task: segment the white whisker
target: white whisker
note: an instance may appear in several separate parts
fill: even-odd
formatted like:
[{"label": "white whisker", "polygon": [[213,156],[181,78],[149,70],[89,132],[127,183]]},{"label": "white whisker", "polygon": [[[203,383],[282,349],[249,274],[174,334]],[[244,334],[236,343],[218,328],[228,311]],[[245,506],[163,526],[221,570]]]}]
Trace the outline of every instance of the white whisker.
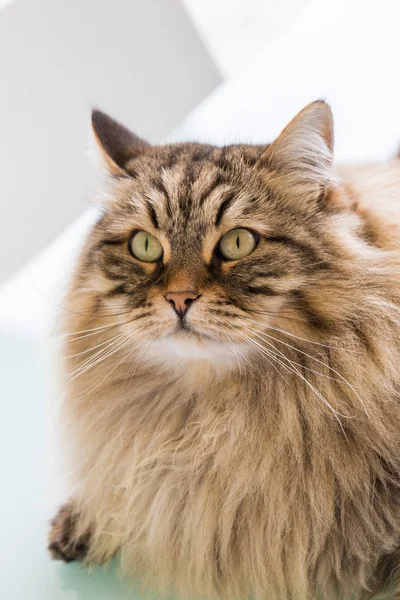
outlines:
[{"label": "white whisker", "polygon": [[[247,343],[251,345],[258,351],[259,351],[259,349],[256,342],[239,330],[234,327],[233,327],[237,332]],[[289,383],[287,380],[283,375],[277,368],[273,363],[267,356],[267,350],[264,354],[265,359],[272,367],[284,380],[288,385]],[[284,365],[282,365],[285,370],[289,372],[290,372],[288,368]]]},{"label": "white whisker", "polygon": [[[290,371],[298,376],[321,400],[333,413],[341,428],[345,436],[344,430],[339,418],[340,417],[347,419],[351,419],[355,417],[344,415],[339,413],[317,389],[301,374],[297,368],[293,366],[289,367],[276,357],[271,354],[260,344],[248,336],[245,336],[250,340],[255,343],[263,354],[268,354],[268,356],[274,360],[280,365],[286,367]],[[291,361],[284,354],[277,350],[283,359],[291,364]],[[262,340],[265,342],[269,344],[266,340]]]},{"label": "white whisker", "polygon": [[64,337],[69,337],[71,336],[83,334],[95,331],[103,330],[107,330],[108,328],[123,324],[127,322],[128,321],[122,321],[118,322],[101,326],[89,329],[72,332],[65,334],[64,333]]},{"label": "white whisker", "polygon": [[[65,384],[68,384],[92,368],[105,360],[117,352],[128,344],[130,340],[124,335],[124,339],[120,343],[114,344],[116,343],[110,344],[111,348],[103,354],[93,361],[79,367],[72,372],[71,371],[70,377],[66,380]],[[104,350],[100,352],[104,352]]]},{"label": "white whisker", "polygon": [[132,354],[141,343],[141,342],[138,343],[123,359],[115,365],[111,371],[103,378],[90,390],[86,393],[78,397],[78,399],[82,399],[88,396],[89,395],[96,389],[105,382],[118,367]]},{"label": "white whisker", "polygon": [[[254,328],[253,331],[258,334],[260,334],[281,344],[294,350],[325,367],[340,378],[341,381],[351,389],[357,398],[360,402],[366,415],[369,419],[369,414],[363,401],[353,385],[343,376],[339,372],[329,365],[307,353],[292,345],[266,333],[261,331]],[[276,350],[277,350],[275,345],[271,344]],[[250,332],[252,329],[250,326],[249,328]],[[265,339],[264,341],[268,343]]]},{"label": "white whisker", "polygon": [[65,344],[96,335],[106,332],[110,329],[120,326],[129,324],[135,321],[136,317],[128,320],[110,324],[96,328],[93,328],[93,330],[86,330],[90,333],[85,333],[85,330],[83,330],[80,332],[75,332],[70,335],[74,335],[78,333],[82,333],[84,335],[76,335],[76,337],[68,339],[64,341]]},{"label": "white whisker", "polygon": [[142,359],[147,351],[150,345],[151,341],[148,341],[147,345],[146,345],[138,355],[137,359],[129,370],[128,373],[128,377],[129,377],[133,376],[137,368],[139,363]]},{"label": "white whisker", "polygon": [[[343,381],[341,380],[316,370],[309,367],[306,367],[304,364],[296,362],[291,359],[290,360],[291,363],[300,367],[303,369],[308,371],[325,378],[335,381],[339,383],[343,383]],[[261,336],[262,334],[263,333],[255,329],[248,327],[245,328],[249,331],[250,331],[259,337],[264,341],[265,341]],[[269,343],[270,346],[274,348],[274,351],[271,350],[272,354],[276,352],[276,349],[274,345]]]},{"label": "white whisker", "polygon": [[284,334],[302,341],[315,345],[327,348],[338,350],[345,350],[345,348],[329,345],[318,342],[304,338],[288,332],[284,330],[272,325],[268,325],[262,322],[252,319],[248,317],[243,317],[247,320],[251,321],[264,327]]},{"label": "white whisker", "polygon": [[221,333],[221,336],[227,346],[231,349],[237,360],[238,364],[239,372],[240,376],[242,376],[243,361],[241,356],[234,344],[229,340],[229,338]]},{"label": "white whisker", "polygon": [[63,360],[66,360],[77,357],[97,349],[113,341],[123,335],[121,332],[120,334],[119,334],[112,338],[110,338],[95,346],[74,354],[66,356],[63,357]]},{"label": "white whisker", "polygon": [[[118,336],[116,336],[110,344],[95,354],[84,361],[78,367],[68,374],[68,378],[65,382],[66,385],[90,369],[102,362],[129,344],[133,336],[130,334],[123,333]],[[146,327],[142,327],[132,333],[135,334],[143,330]]]},{"label": "white whisker", "polygon": [[108,349],[117,347],[119,341],[124,338],[126,334],[121,334],[115,339],[109,341],[108,345],[84,360],[73,370],[69,372],[69,375],[72,375],[81,370],[92,363],[94,363],[99,356],[105,357],[108,353]]}]

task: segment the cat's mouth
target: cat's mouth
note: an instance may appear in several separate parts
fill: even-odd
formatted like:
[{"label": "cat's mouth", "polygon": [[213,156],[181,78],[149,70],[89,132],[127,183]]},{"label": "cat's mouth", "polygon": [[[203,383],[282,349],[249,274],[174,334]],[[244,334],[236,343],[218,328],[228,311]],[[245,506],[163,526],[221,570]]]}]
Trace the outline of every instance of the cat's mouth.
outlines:
[{"label": "cat's mouth", "polygon": [[[219,334],[220,332],[215,328],[209,330],[207,320],[201,318],[197,320],[192,317],[189,319],[181,318],[173,323],[171,328],[164,332],[151,343],[151,353],[153,357],[164,362],[171,362],[175,365],[180,364],[188,360],[209,360],[215,365],[221,361],[225,364],[234,364],[235,361],[231,359],[237,357],[238,353],[245,354],[248,348],[243,346],[242,340],[235,341],[231,343],[227,343],[227,335]],[[231,350],[234,342],[236,350]]]},{"label": "cat's mouth", "polygon": [[196,329],[184,319],[183,319],[178,322],[174,331],[172,335],[178,339],[187,338],[195,339],[199,341],[208,340],[213,340],[212,336],[202,331]]},{"label": "cat's mouth", "polygon": [[180,318],[176,326],[176,331],[179,332],[189,332],[194,331],[192,327],[188,324],[185,318],[181,319]]}]

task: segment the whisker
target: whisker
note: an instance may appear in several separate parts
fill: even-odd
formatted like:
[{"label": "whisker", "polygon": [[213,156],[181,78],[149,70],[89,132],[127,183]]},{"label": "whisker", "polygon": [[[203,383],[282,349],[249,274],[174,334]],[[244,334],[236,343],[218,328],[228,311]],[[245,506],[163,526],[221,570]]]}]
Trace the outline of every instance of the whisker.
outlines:
[{"label": "whisker", "polygon": [[[267,337],[294,350],[327,368],[338,376],[342,382],[346,384],[353,392],[357,398],[360,402],[368,418],[369,418],[369,414],[362,399],[352,384],[343,376],[339,372],[329,365],[307,353],[277,338],[259,330],[253,328],[253,331],[257,333]],[[272,343],[271,345],[276,349],[276,348]],[[269,343],[265,339],[264,342]]]},{"label": "whisker", "polygon": [[[289,320],[294,320],[298,321],[298,316],[289,315],[281,310],[277,311],[269,311],[253,309],[246,308],[232,301],[230,302],[224,302],[222,305],[225,307],[229,307],[237,309],[240,311],[240,314],[235,314],[235,316],[243,317],[242,312],[249,313],[256,313],[265,315],[269,316],[273,318],[283,318]],[[221,301],[210,301],[210,304],[217,305],[221,305]]]},{"label": "whisker", "polygon": [[140,354],[138,354],[137,360],[133,363],[132,367],[128,370],[128,377],[132,377],[135,372],[140,361],[144,356],[148,349],[150,345],[151,341],[149,340],[146,346],[142,350]]},{"label": "whisker", "polygon": [[96,335],[98,335],[101,333],[109,331],[109,330],[118,326],[130,324],[130,323],[134,322],[140,318],[140,316],[137,316],[133,318],[126,321],[121,322],[105,326],[97,331],[93,331],[92,333],[88,333],[74,337],[64,341],[65,344],[73,342],[82,339]]},{"label": "whisker", "polygon": [[[333,413],[339,424],[345,436],[345,432],[338,416],[347,419],[351,419],[355,417],[344,415],[335,410],[324,396],[301,374],[297,368],[291,365],[291,367],[291,368],[285,365],[290,371],[298,376],[321,400]],[[255,344],[257,344],[261,352],[265,353],[266,349],[259,343],[252,340]],[[282,353],[278,349],[278,353],[281,355],[282,359],[290,363],[292,362]],[[267,354],[274,360],[280,364],[282,364],[280,360],[275,356],[271,356],[271,354]],[[262,340],[265,342],[269,344],[266,340]]]},{"label": "whisker", "polygon": [[[282,375],[273,363],[266,357],[270,357],[271,359],[276,361],[286,372],[290,373],[294,373],[293,369],[291,369],[284,363],[280,360],[269,350],[264,347],[259,343],[255,340],[243,333],[238,331],[242,336],[250,344],[261,354],[265,356],[264,357],[275,370],[277,372]],[[284,378],[287,384],[289,382]]]},{"label": "whisker", "polygon": [[[104,330],[86,334],[77,336],[64,341],[64,344],[72,343],[79,340],[94,336],[95,335],[99,335],[100,333],[104,333],[115,327],[117,327],[117,325],[110,325],[110,327],[105,329]],[[130,321],[126,322],[129,323],[129,322]]]},{"label": "whisker", "polygon": [[[123,333],[117,336],[118,341],[113,341],[106,347],[87,359],[73,371],[68,374],[68,378],[64,384],[67,384],[111,356],[124,347],[130,342],[133,336],[130,334]],[[142,327],[134,332],[135,334],[143,330],[146,327]]]},{"label": "whisker", "polygon": [[101,356],[95,357],[91,357],[88,363],[81,366],[69,374],[69,378],[65,382],[65,384],[69,384],[78,377],[114,354],[119,350],[126,346],[130,341],[125,334],[121,337],[125,338],[117,344],[113,343],[108,347],[108,351],[107,348],[100,351]]},{"label": "whisker", "polygon": [[83,334],[101,330],[106,330],[111,327],[112,327],[126,323],[126,321],[120,321],[120,322],[104,325],[97,327],[89,329],[77,331],[72,332],[64,334],[65,337],[69,337],[71,336]]},{"label": "whisker", "polygon": [[288,332],[287,331],[272,325],[268,325],[248,317],[242,317],[247,320],[251,321],[264,327],[284,334],[297,339],[308,343],[326,348],[334,349],[339,350],[345,350],[345,348],[325,344],[304,338]]},{"label": "whisker", "polygon": [[115,346],[117,342],[121,339],[127,335],[124,333],[122,333],[106,341],[107,346],[96,352],[91,355],[82,361],[74,370],[69,373],[69,376],[73,374],[83,367],[89,364],[99,356],[104,353],[106,353],[108,348]]},{"label": "whisker", "polygon": [[63,357],[63,360],[67,360],[79,356],[86,354],[103,346],[114,340],[122,335],[123,334],[118,334],[117,336],[110,338],[95,346],[74,354],[66,356]]},{"label": "whisker", "polygon": [[248,313],[255,313],[269,316],[273,318],[282,318],[288,320],[293,320],[298,321],[298,317],[293,316],[289,316],[286,314],[280,311],[264,311],[253,309],[245,309],[241,307],[240,309],[245,312]]},{"label": "whisker", "polygon": [[226,345],[231,349],[237,360],[239,369],[239,373],[242,378],[242,372],[243,364],[241,359],[240,354],[233,343],[230,341],[228,337],[221,333],[220,335],[225,342]]},{"label": "whisker", "polygon": [[84,398],[91,394],[96,389],[108,379],[111,375],[130,355],[139,347],[142,342],[139,342],[134,348],[130,350],[128,354],[118,363],[113,368],[106,376],[102,379],[90,390],[86,393],[78,397],[79,400]]},{"label": "whisker", "polygon": [[[258,352],[259,350],[253,340],[235,327],[231,327],[246,341],[247,341],[247,344],[253,346]],[[273,363],[267,356],[265,353],[264,358],[272,367],[284,380],[288,385],[289,383],[282,373],[281,373]],[[285,370],[289,371],[285,365],[282,365]]]},{"label": "whisker", "polygon": [[[299,366],[303,369],[330,380],[335,381],[340,383],[344,383],[341,380],[321,372],[313,369],[295,361],[286,357],[287,360],[293,365]],[[253,333],[263,341],[268,344],[272,346],[271,347],[275,348],[275,346],[274,346],[265,340],[253,330],[249,329],[247,330]],[[270,350],[270,352],[276,356],[277,355],[275,351]],[[280,356],[282,353],[277,354]]]},{"label": "whisker", "polygon": [[[291,363],[320,376],[340,383],[344,383],[343,382],[342,380],[320,372],[308,367],[301,363],[299,363],[290,359]],[[250,331],[259,337],[264,341],[265,341],[261,336],[262,332],[256,329],[251,328],[247,327],[246,330]],[[275,345],[271,344],[270,345],[275,349]],[[347,383],[346,381],[346,385],[351,385]]]},{"label": "whisker", "polygon": [[[255,369],[254,365],[251,364],[246,357],[247,356],[242,356],[243,361],[246,362],[251,369],[251,370],[255,371]],[[240,330],[236,328],[237,327],[231,325],[230,328],[240,334]],[[232,342],[230,342],[233,348],[235,347],[235,344]],[[245,339],[243,338],[246,343],[247,343]]]},{"label": "whisker", "polygon": [[131,310],[124,311],[116,313],[112,312],[102,313],[98,312],[94,313],[93,312],[89,313],[84,313],[72,310],[51,300],[45,296],[46,299],[54,305],[59,308],[66,312],[66,313],[80,316],[93,317],[94,315],[99,318],[104,318],[120,316],[131,313]]}]

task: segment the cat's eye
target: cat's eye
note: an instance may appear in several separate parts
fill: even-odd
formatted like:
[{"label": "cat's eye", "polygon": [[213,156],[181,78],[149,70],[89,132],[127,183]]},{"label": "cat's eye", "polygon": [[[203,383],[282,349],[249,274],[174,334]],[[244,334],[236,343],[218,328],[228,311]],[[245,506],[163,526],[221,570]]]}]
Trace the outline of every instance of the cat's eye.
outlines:
[{"label": "cat's eye", "polygon": [[257,243],[256,236],[249,230],[242,228],[238,228],[230,231],[222,237],[219,243],[219,249],[221,254],[224,259],[233,261],[234,260],[238,260],[247,256],[255,249]]},{"label": "cat's eye", "polygon": [[163,248],[159,241],[152,235],[144,231],[137,231],[130,240],[130,249],[133,256],[143,262],[156,262],[163,256]]}]

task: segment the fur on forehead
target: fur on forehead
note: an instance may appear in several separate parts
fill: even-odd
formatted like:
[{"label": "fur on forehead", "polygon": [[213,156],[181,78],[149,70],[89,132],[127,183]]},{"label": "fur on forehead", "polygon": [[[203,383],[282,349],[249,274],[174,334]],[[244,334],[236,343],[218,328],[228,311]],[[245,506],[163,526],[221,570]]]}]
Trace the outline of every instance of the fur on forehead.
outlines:
[{"label": "fur on forehead", "polygon": [[110,225],[113,229],[139,227],[159,236],[162,231],[167,235],[181,235],[185,237],[192,233],[203,238],[207,232],[217,232],[221,235],[228,230],[240,226],[245,226],[262,231],[267,224],[273,222],[279,215],[268,200],[268,196],[263,179],[257,171],[251,174],[248,166],[242,175],[229,175],[225,180],[221,178],[218,167],[206,166],[197,172],[196,178],[191,185],[186,181],[186,164],[179,164],[158,174],[159,179],[143,177],[138,180],[121,179],[113,182],[107,211]]},{"label": "fur on forehead", "polygon": [[239,217],[244,212],[257,214],[266,209],[267,200],[271,202],[271,195],[281,201],[289,201],[293,198],[305,208],[310,207],[329,190],[337,188],[338,180],[333,169],[333,123],[330,108],[325,102],[317,101],[308,106],[297,115],[270,146],[233,145],[220,148],[196,143],[185,143],[162,146],[151,146],[108,117],[102,121],[97,111],[93,126],[97,140],[108,157],[106,164],[112,175],[111,199],[145,220],[150,216],[153,222],[163,227],[186,225],[194,218],[203,218],[205,223],[218,225],[222,214],[229,211],[232,216]]}]

